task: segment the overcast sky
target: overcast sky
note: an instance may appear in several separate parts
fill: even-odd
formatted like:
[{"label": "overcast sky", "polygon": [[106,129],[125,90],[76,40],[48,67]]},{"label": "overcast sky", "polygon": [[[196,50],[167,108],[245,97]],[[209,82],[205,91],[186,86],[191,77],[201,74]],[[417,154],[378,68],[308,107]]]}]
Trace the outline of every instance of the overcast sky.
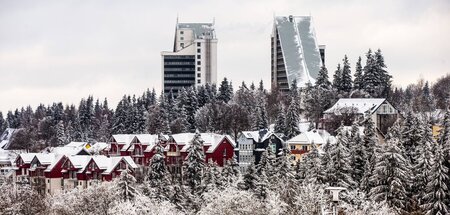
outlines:
[{"label": "overcast sky", "polygon": [[56,0],[52,1],[20,1],[0,0],[0,112],[31,104],[34,109],[40,102],[46,104],[56,101],[77,105],[80,99],[89,95],[101,98],[107,97],[114,107],[123,94],[140,94],[147,88],[154,88],[159,92],[161,88],[161,51],[172,49],[177,13],[181,22],[210,22],[215,18],[218,46],[218,73],[219,81],[225,76],[232,80],[236,89],[239,83],[263,80],[269,87],[270,73],[270,37],[274,15],[312,15],[318,42],[326,45],[326,64],[331,74],[346,53],[349,57],[353,69],[357,57],[364,54],[369,48],[382,50],[390,73],[394,76],[394,85],[405,86],[421,78],[432,81],[450,72],[450,62],[448,58],[450,50],[450,0],[426,0],[421,1],[401,0],[352,1],[282,0],[273,1],[261,0],[247,1],[241,0],[205,1],[113,1],[109,0],[79,1]]}]

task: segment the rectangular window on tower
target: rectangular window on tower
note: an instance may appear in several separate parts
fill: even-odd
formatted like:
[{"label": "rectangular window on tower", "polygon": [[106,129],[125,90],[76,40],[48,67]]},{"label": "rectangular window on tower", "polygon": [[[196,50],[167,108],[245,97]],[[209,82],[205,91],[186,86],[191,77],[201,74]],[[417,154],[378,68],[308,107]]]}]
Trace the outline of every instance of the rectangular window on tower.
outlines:
[{"label": "rectangular window on tower", "polygon": [[201,65],[201,61],[197,61],[197,65]]},{"label": "rectangular window on tower", "polygon": [[197,71],[201,71],[201,67],[197,67]]},{"label": "rectangular window on tower", "polygon": [[197,42],[197,46],[200,47],[201,45],[201,43],[199,42]]},{"label": "rectangular window on tower", "polygon": [[200,78],[201,77],[201,73],[197,73],[197,77]]},{"label": "rectangular window on tower", "polygon": [[197,59],[201,59],[201,55],[197,55]]},{"label": "rectangular window on tower", "polygon": [[201,51],[201,49],[199,47],[197,50],[197,53],[200,53]]},{"label": "rectangular window on tower", "polygon": [[184,34],[184,31],[180,31],[180,34]]},{"label": "rectangular window on tower", "polygon": [[197,79],[197,83],[200,84],[201,82],[200,78],[198,81]]}]

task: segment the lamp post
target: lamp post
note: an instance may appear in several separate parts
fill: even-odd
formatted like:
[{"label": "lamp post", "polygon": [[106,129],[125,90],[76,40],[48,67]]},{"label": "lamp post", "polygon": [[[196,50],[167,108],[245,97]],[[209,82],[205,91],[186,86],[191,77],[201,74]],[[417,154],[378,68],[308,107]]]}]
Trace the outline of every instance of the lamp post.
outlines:
[{"label": "lamp post", "polygon": [[339,199],[339,193],[344,190],[346,190],[346,188],[340,187],[329,187],[324,190],[330,190],[330,192],[332,195],[333,210],[332,213],[333,215],[337,215],[337,205],[340,200]]}]

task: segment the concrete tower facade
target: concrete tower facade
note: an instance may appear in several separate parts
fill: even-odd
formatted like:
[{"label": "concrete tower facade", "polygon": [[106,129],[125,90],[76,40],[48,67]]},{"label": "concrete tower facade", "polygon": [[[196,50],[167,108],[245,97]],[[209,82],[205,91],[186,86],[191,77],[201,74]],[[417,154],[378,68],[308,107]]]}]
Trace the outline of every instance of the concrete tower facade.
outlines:
[{"label": "concrete tower facade", "polygon": [[162,82],[164,93],[168,93],[171,89],[176,95],[179,89],[193,86],[203,85],[207,83],[217,83],[217,40],[214,27],[214,23],[177,23],[176,26],[173,51],[164,51],[161,53],[162,59]]},{"label": "concrete tower facade", "polygon": [[323,45],[319,46],[317,42],[311,16],[275,16],[271,40],[271,77],[272,85],[283,91],[287,91],[295,80],[299,87],[303,87],[308,83],[314,84],[320,69],[323,64],[324,66],[325,48]]}]

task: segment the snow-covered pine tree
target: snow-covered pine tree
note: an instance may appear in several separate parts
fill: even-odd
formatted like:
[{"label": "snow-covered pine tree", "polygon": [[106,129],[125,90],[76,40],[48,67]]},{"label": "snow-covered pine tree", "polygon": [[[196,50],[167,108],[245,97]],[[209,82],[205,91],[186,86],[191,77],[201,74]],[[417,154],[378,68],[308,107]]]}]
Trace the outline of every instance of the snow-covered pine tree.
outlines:
[{"label": "snow-covered pine tree", "polygon": [[286,118],[285,120],[284,107],[283,105],[282,107],[278,109],[278,112],[275,124],[274,131],[277,134],[284,134],[286,130],[285,124]]},{"label": "snow-covered pine tree", "polygon": [[423,132],[419,122],[417,118],[412,111],[408,111],[402,125],[401,136],[402,137],[401,142],[405,150],[407,158],[412,165],[416,165],[417,164],[416,160],[418,155],[416,154],[418,150],[419,152],[422,136],[423,136]]},{"label": "snow-covered pine tree", "polygon": [[363,157],[365,162],[364,167],[364,171],[363,176],[360,183],[360,188],[367,193],[370,191],[373,186],[373,184],[370,179],[372,177],[375,166],[376,160],[376,151],[378,143],[378,139],[375,132],[375,126],[371,118],[372,117],[366,117],[362,124],[364,128],[364,135],[362,139]]},{"label": "snow-covered pine tree", "polygon": [[375,153],[375,148],[378,142],[378,139],[376,135],[375,126],[374,122],[373,122],[371,117],[367,114],[366,115],[365,119],[362,124],[364,128],[363,144],[364,152],[365,150],[364,156],[364,160],[369,161],[371,160]]},{"label": "snow-covered pine tree", "polygon": [[388,74],[384,60],[384,58],[382,54],[380,49],[378,49],[374,54],[375,69],[377,74],[378,88],[380,89],[378,90],[379,94],[378,97],[387,98],[389,97],[389,95],[391,88],[392,76]]},{"label": "snow-covered pine tree", "polygon": [[239,183],[239,187],[242,189],[247,190],[255,190],[257,186],[259,179],[255,165],[252,163],[247,169],[247,171],[243,176],[242,182]]},{"label": "snow-covered pine tree", "polygon": [[364,90],[369,93],[372,97],[378,97],[378,88],[379,82],[376,80],[379,80],[378,74],[375,67],[375,60],[371,50],[370,48],[366,55],[366,65],[365,65],[363,70],[364,72],[362,85]]},{"label": "snow-covered pine tree", "polygon": [[262,154],[259,162],[256,166],[257,173],[258,175],[262,175],[264,173],[267,178],[271,178],[274,173],[274,165],[276,156],[269,146],[268,146]]},{"label": "snow-covered pine tree", "polygon": [[437,144],[434,140],[431,127],[431,124],[427,123],[423,123],[422,126],[424,131],[419,150],[418,155],[417,164],[414,166],[413,171],[414,176],[413,179],[415,191],[413,194],[417,200],[419,205],[423,205],[423,198],[426,193],[426,188],[429,181],[428,180],[432,173],[430,172],[433,166],[433,146]]},{"label": "snow-covered pine tree", "polygon": [[440,215],[449,214],[450,210],[448,205],[450,197],[448,184],[449,180],[449,170],[444,164],[445,160],[441,146],[442,145],[437,145],[436,148],[434,160],[433,165],[430,171],[430,174],[428,178],[428,183],[426,189],[426,193],[423,197],[423,201],[422,207],[426,215]]},{"label": "snow-covered pine tree", "polygon": [[2,112],[0,110],[0,134],[4,134],[2,133],[6,130],[7,126],[7,123],[3,116]]},{"label": "snow-covered pine tree", "polygon": [[112,133],[117,134],[121,134],[126,133],[126,125],[124,124],[126,120],[127,117],[125,107],[126,109],[124,102],[126,100],[125,95],[120,102],[119,100],[119,102],[114,113],[112,120]]},{"label": "snow-covered pine tree", "polygon": [[325,89],[330,89],[331,87],[331,82],[329,80],[328,71],[324,64],[319,71],[318,76],[315,83],[315,86]]},{"label": "snow-covered pine tree", "polygon": [[320,175],[322,170],[320,161],[320,157],[318,149],[315,143],[313,143],[312,142],[310,151],[306,154],[303,157],[305,169],[305,182],[308,184],[318,184],[320,179]]},{"label": "snow-covered pine tree", "polygon": [[426,81],[424,86],[422,90],[421,101],[421,106],[422,111],[429,112],[435,110],[435,107],[433,99],[430,90],[429,83],[430,82]]},{"label": "snow-covered pine tree", "polygon": [[331,171],[330,178],[331,176],[330,182],[332,186],[336,186],[348,188],[354,187],[356,184],[352,177],[352,173],[350,159],[350,152],[347,146],[349,141],[344,131],[342,126],[338,129],[337,140],[335,144],[330,145],[330,152],[329,150],[330,158],[330,162],[332,162],[334,167]]},{"label": "snow-covered pine tree", "polygon": [[230,160],[227,160],[223,168],[222,169],[222,174],[225,186],[234,185],[236,183],[240,176],[239,165],[236,160],[236,156],[232,156],[234,157]]},{"label": "snow-covered pine tree", "polygon": [[343,65],[341,73],[341,77],[340,80],[341,82],[339,90],[344,92],[349,93],[352,89],[352,80],[350,66],[347,56],[345,54],[343,61]]},{"label": "snow-covered pine tree", "polygon": [[191,145],[188,150],[187,160],[184,165],[184,170],[185,168],[184,175],[186,184],[192,189],[192,192],[196,192],[198,188],[200,188],[202,181],[205,165],[205,156],[203,148],[203,141],[200,134],[197,130],[192,141],[191,140]]},{"label": "snow-covered pine tree", "polygon": [[267,113],[266,109],[264,105],[261,105],[257,107],[256,115],[257,114],[256,118],[255,127],[256,129],[254,130],[267,129],[268,127],[268,120]]},{"label": "snow-covered pine tree", "polygon": [[57,146],[62,146],[66,144],[67,142],[66,136],[65,133],[64,125],[62,120],[60,120],[55,126],[55,131],[56,135],[55,144]]},{"label": "snow-covered pine tree", "polygon": [[135,199],[135,198],[138,194],[138,192],[135,187],[136,180],[133,175],[130,174],[130,170],[126,169],[126,170],[122,172],[120,176],[116,181],[116,188],[118,193],[117,193],[120,199],[124,201],[131,201]]},{"label": "snow-covered pine tree", "polygon": [[231,83],[229,83],[226,77],[225,77],[221,83],[220,87],[219,88],[219,92],[217,96],[217,99],[220,101],[224,101],[222,102],[227,103],[232,99],[233,93],[231,86]]},{"label": "snow-covered pine tree", "polygon": [[364,150],[361,137],[360,138],[360,133],[359,129],[356,124],[353,124],[352,126],[350,140],[349,139],[351,161],[352,177],[355,182],[356,182],[358,187],[359,187],[364,174],[364,168],[365,164],[364,155]]},{"label": "snow-covered pine tree", "polygon": [[411,171],[409,168],[408,160],[404,157],[399,143],[399,139],[394,137],[388,140],[385,144],[381,146],[379,154],[376,158],[375,168],[374,169],[373,174],[370,178],[371,183],[375,186],[370,189],[369,196],[378,203],[384,201],[399,214],[405,213],[408,205],[409,199],[407,195],[408,184],[411,183]]},{"label": "snow-covered pine tree", "polygon": [[320,183],[325,184],[330,184],[330,179],[331,177],[329,176],[330,172],[330,170],[332,167],[332,162],[330,162],[330,153],[331,143],[328,141],[326,141],[328,142],[321,146],[323,153],[319,154],[320,162],[320,169],[318,178]]},{"label": "snow-covered pine tree", "polygon": [[335,90],[340,91],[342,83],[342,79],[341,81],[342,76],[342,72],[340,64],[338,64],[337,68],[333,76],[333,84],[332,84],[334,89],[337,89]]},{"label": "snow-covered pine tree", "polygon": [[299,119],[297,103],[295,100],[292,100],[289,106],[287,113],[285,125],[286,130],[285,132],[285,136],[289,139],[299,134],[300,134],[299,123]]},{"label": "snow-covered pine tree", "polygon": [[187,100],[185,106],[185,108],[187,116],[187,120],[189,124],[189,129],[190,131],[194,131],[196,129],[195,120],[195,114],[198,108],[198,103],[195,90],[193,87],[189,87],[187,91]]},{"label": "snow-covered pine tree", "polygon": [[361,58],[359,55],[355,68],[354,78],[353,85],[353,90],[359,90],[363,88],[363,72],[361,62]]},{"label": "snow-covered pine tree", "polygon": [[150,194],[156,198],[161,199],[169,198],[168,190],[169,180],[168,176],[169,172],[167,170],[166,164],[164,158],[164,149],[161,144],[161,142],[157,142],[159,143],[155,147],[155,153],[151,159],[148,177],[148,182],[153,191]]}]

